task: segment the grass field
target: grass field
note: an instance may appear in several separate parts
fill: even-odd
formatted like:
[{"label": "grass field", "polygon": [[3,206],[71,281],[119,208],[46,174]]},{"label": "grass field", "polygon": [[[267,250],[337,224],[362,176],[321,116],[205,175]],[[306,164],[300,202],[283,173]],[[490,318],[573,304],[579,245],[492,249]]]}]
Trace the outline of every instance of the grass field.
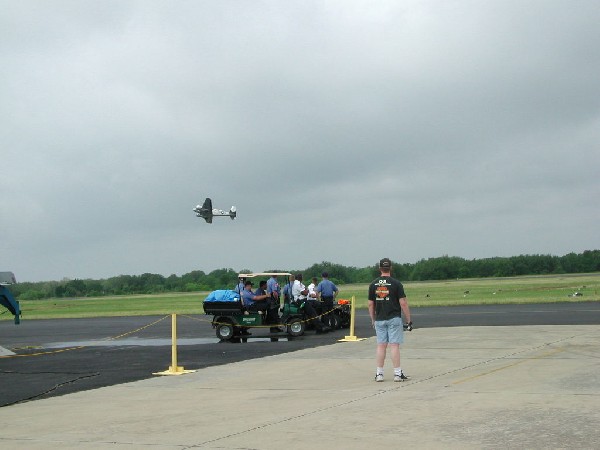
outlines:
[{"label": "grass field", "polygon": [[[406,293],[411,307],[489,304],[545,303],[571,301],[600,301],[600,272],[596,274],[477,279],[404,283]],[[121,316],[179,314],[198,314],[203,312],[202,303],[208,292],[180,293],[69,299],[54,299],[21,301],[22,320],[34,319]],[[340,292],[339,298],[349,299],[355,296],[357,308],[365,308],[367,304],[367,284],[339,285]],[[0,320],[14,320],[8,311],[4,310],[0,316]],[[577,291],[582,296],[573,296]]]}]

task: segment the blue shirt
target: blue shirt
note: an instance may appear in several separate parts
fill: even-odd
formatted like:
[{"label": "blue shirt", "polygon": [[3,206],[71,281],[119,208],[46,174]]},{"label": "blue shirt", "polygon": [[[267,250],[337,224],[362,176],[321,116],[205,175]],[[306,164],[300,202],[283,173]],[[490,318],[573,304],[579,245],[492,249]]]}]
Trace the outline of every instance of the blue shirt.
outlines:
[{"label": "blue shirt", "polygon": [[244,306],[250,306],[254,304],[255,303],[254,298],[257,296],[252,291],[247,289],[243,289],[241,293],[243,301]]},{"label": "blue shirt", "polygon": [[323,279],[318,285],[316,289],[317,292],[321,293],[322,298],[323,297],[333,297],[335,292],[339,291],[338,290],[337,286],[331,281],[327,279]]},{"label": "blue shirt", "polygon": [[236,292],[241,294],[244,289],[244,283],[240,281],[236,286],[235,291]]},{"label": "blue shirt", "polygon": [[280,287],[278,281],[273,277],[272,277],[267,280],[267,293],[270,294],[274,292],[280,293]]}]

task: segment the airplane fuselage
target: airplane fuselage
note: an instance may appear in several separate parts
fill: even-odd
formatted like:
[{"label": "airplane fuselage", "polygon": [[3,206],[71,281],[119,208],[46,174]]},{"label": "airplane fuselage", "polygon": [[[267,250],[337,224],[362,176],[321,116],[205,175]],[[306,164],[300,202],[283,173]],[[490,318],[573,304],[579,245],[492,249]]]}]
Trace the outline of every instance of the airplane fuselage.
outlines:
[{"label": "airplane fuselage", "polygon": [[212,223],[212,217],[230,217],[233,221],[237,215],[235,206],[232,206],[229,211],[225,211],[221,209],[216,208],[212,208],[212,202],[210,198],[207,198],[202,206],[198,205],[193,209],[197,217],[201,217],[205,219],[207,223]]}]

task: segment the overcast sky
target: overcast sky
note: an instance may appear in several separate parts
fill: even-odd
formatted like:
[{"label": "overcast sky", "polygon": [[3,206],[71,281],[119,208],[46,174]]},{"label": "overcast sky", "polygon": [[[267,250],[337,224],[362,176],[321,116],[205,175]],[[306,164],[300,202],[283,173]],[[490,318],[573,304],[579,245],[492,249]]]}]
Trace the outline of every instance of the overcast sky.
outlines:
[{"label": "overcast sky", "polygon": [[[600,3],[596,0],[295,1],[166,1],[0,0],[0,270],[14,271],[18,281],[60,280],[64,278],[105,278],[122,274],[158,273],[165,275],[228,268],[236,270],[301,269],[322,261],[365,268],[385,256],[404,264],[445,255],[475,258],[529,254],[562,254],[600,248]],[[209,196],[217,208],[237,207],[238,219],[218,218],[208,225],[191,210]]]}]

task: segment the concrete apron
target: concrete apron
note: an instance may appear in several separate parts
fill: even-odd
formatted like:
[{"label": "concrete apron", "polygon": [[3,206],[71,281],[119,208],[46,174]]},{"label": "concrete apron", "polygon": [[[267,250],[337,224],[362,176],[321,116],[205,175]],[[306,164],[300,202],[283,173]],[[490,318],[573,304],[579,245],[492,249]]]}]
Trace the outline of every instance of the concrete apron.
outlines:
[{"label": "concrete apron", "polygon": [[161,377],[16,405],[0,409],[3,426],[0,448],[23,449],[111,449],[132,448],[173,449],[194,448],[249,449],[363,448],[408,446],[414,448],[597,448],[600,437],[600,359],[600,326],[531,326],[525,327],[468,327],[420,329],[405,334],[406,341],[402,348],[402,367],[412,380],[395,384],[388,354],[384,383],[374,383],[375,339],[348,342],[203,369],[188,375]]}]

